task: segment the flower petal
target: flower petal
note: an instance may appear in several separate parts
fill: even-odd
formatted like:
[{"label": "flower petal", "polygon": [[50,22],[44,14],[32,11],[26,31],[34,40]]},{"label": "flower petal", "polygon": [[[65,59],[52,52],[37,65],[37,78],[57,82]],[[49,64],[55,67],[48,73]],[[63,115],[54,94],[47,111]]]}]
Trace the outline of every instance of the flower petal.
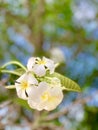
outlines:
[{"label": "flower petal", "polygon": [[30,91],[30,88],[28,92],[29,94],[28,103],[30,107],[38,110],[43,110],[43,105],[40,104],[42,103],[41,96],[47,88],[48,87],[46,82],[40,82],[38,87],[32,87]]},{"label": "flower petal", "polygon": [[53,89],[49,89],[48,92],[50,95],[49,94],[49,99],[44,103],[44,107],[45,105],[44,109],[50,111],[56,108],[61,102],[63,98],[63,94],[61,89],[59,88],[51,88]]},{"label": "flower petal", "polygon": [[16,80],[15,86],[16,88],[17,94],[19,97],[23,99],[27,99],[26,94],[25,96],[25,91],[26,90],[22,89],[21,82],[27,80],[28,76],[26,72],[25,74],[24,74]]},{"label": "flower petal", "polygon": [[54,61],[49,59],[45,57],[43,57],[43,60],[47,61],[46,62],[45,66],[46,64],[46,68],[47,66],[50,71],[50,75],[51,74],[54,72],[55,68],[55,66]]},{"label": "flower petal", "polygon": [[44,67],[44,65],[37,65],[39,64],[35,65],[33,68],[33,71],[36,75],[40,77],[45,75],[46,71]]},{"label": "flower petal", "polygon": [[31,85],[38,85],[38,82],[36,78],[35,79],[32,73],[29,73],[28,76],[28,83]]},{"label": "flower petal", "polygon": [[[17,80],[17,82],[20,82],[20,84],[22,80],[23,81],[24,79],[24,81],[28,79],[28,73],[24,73],[24,74],[20,76]],[[16,82],[15,84],[17,84]]]},{"label": "flower petal", "polygon": [[21,89],[17,89],[17,86],[16,88],[17,94],[19,98],[26,100],[29,98],[27,97],[25,91]]},{"label": "flower petal", "polygon": [[40,82],[38,86],[33,86],[28,89],[27,88],[27,92],[29,95],[29,99],[33,99],[33,101],[38,102],[39,102],[40,98],[40,97],[44,91],[48,89],[48,86],[46,82]]},{"label": "flower petal", "polygon": [[36,63],[36,59],[40,60],[40,58],[36,57],[32,57],[28,60],[27,67],[29,71],[32,71],[32,69]]},{"label": "flower petal", "polygon": [[43,106],[42,108],[39,103],[35,102],[31,99],[29,99],[28,102],[29,106],[34,109],[36,109],[40,111],[43,110]]}]

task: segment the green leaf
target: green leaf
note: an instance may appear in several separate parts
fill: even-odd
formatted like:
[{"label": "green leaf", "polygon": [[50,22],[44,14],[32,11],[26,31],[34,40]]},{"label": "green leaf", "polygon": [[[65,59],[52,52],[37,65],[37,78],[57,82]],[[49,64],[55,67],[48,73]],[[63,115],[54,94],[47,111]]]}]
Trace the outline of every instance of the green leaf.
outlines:
[{"label": "green leaf", "polygon": [[81,89],[79,85],[69,78],[66,77],[58,73],[54,72],[51,76],[50,74],[51,77],[56,77],[60,79],[61,81],[61,83],[65,90],[79,92],[81,92]]}]

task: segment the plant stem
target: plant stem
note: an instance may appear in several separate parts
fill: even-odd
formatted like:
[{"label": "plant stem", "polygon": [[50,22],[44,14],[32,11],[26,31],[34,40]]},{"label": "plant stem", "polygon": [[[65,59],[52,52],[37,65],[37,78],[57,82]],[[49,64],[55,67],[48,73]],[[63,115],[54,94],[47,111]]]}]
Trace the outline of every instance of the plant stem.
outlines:
[{"label": "plant stem", "polygon": [[27,70],[26,67],[19,62],[17,61],[12,61],[10,62],[9,62],[5,64],[1,67],[2,69],[9,65],[14,64],[19,66],[26,71]]},{"label": "plant stem", "polygon": [[19,76],[20,76],[22,75],[14,71],[8,70],[0,70],[0,72],[5,73],[13,74]]}]

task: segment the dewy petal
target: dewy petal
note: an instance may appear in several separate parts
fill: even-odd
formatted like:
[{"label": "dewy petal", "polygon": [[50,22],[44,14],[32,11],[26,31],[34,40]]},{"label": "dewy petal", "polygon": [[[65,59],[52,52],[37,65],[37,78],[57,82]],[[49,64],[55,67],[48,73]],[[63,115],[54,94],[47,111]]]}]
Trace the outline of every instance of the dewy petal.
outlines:
[{"label": "dewy petal", "polygon": [[46,62],[45,66],[50,70],[50,74],[54,73],[55,67],[54,61],[49,59],[45,57],[43,57],[43,60]]},{"label": "dewy petal", "polygon": [[33,67],[33,71],[36,75],[40,77],[45,75],[46,73],[46,71],[44,65],[40,65],[38,64]]}]

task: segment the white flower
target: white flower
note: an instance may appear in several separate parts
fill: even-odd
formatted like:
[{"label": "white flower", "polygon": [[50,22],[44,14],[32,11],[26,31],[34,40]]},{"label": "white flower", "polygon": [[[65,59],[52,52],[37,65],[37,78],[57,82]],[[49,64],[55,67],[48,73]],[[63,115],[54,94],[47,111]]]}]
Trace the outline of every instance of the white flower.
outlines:
[{"label": "white flower", "polygon": [[[44,109],[50,111],[56,108],[61,102],[63,98],[62,87],[61,89],[61,84],[58,84],[57,79],[58,78],[54,78],[54,80],[53,78],[51,84],[49,84],[45,82],[41,82],[38,87],[37,86],[33,92],[32,90],[32,92],[28,99],[28,104],[29,104],[31,108],[39,110],[43,110]],[[59,79],[58,80],[59,82]]]},{"label": "white flower", "polygon": [[[17,95],[21,98],[27,100],[28,103],[31,108],[36,109],[40,111],[46,109],[44,110],[50,111],[56,108],[61,102],[63,98],[62,87],[61,88],[61,83],[59,79],[55,77],[47,77],[47,82],[45,81],[39,82],[39,84],[37,80],[31,72],[26,72],[26,73],[21,76],[21,77],[16,80],[15,85],[17,93]],[[43,80],[45,80],[44,78]]]},{"label": "white flower", "polygon": [[41,97],[44,102],[42,104],[44,107],[44,109],[50,111],[55,109],[61,102],[63,98],[63,96],[62,89],[58,87],[53,87],[55,88],[51,88],[46,91],[45,91]]},{"label": "white flower", "polygon": [[31,94],[31,89],[37,86],[35,85],[38,85],[38,82],[31,73],[26,73],[24,74],[19,78],[16,80],[15,85],[17,93],[18,96],[23,99],[28,99],[30,92]]},{"label": "white flower", "polygon": [[27,65],[27,67],[29,71],[33,71],[37,76],[41,76],[40,77],[45,75],[47,70],[51,71],[50,72],[50,74],[54,73],[55,66],[54,61],[51,60],[45,57],[42,58],[42,61],[41,59],[37,57],[38,58],[33,57],[29,59]]},{"label": "white flower", "polygon": [[43,94],[42,96],[43,98],[47,98],[47,101],[44,103],[45,105],[44,109],[49,111],[54,109],[60,104],[63,99],[63,95],[61,83],[59,79],[55,77],[54,76],[51,80],[51,83],[47,85],[49,85],[49,87],[48,91]]}]

